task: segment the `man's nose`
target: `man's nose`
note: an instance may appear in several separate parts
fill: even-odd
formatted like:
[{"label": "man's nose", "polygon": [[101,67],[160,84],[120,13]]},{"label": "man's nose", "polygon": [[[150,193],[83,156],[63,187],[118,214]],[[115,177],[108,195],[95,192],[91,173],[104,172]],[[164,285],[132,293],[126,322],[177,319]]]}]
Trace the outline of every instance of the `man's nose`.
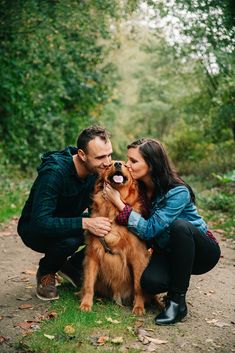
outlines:
[{"label": "man's nose", "polygon": [[114,163],[114,167],[117,169],[121,169],[122,166],[122,162],[118,161],[117,161]]},{"label": "man's nose", "polygon": [[104,162],[103,163],[105,167],[106,167],[110,166],[111,162],[111,156],[106,156]]}]

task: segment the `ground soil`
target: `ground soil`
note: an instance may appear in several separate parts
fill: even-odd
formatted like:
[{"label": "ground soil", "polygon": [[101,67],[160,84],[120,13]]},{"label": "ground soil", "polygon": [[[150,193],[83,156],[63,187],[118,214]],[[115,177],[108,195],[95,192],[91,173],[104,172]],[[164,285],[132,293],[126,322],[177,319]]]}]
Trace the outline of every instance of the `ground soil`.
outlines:
[{"label": "ground soil", "polygon": [[[221,244],[222,254],[220,262],[211,272],[201,276],[193,276],[187,298],[189,313],[186,321],[173,326],[165,327],[156,327],[155,332],[151,332],[151,336],[163,340],[167,340],[167,344],[159,344],[154,351],[159,352],[191,353],[196,352],[216,352],[223,353],[235,352],[235,280],[234,253],[235,242],[225,237],[221,230],[216,235]],[[41,301],[35,297],[35,277],[38,261],[41,256],[24,246],[16,231],[17,218],[13,218],[7,225],[0,227],[0,271],[1,277],[0,300],[0,353],[22,352],[14,346],[24,331],[18,327],[18,323],[34,320],[48,308],[49,304]],[[143,352],[151,351],[148,345],[142,345]],[[21,304],[30,304],[31,308],[20,309]],[[136,344],[136,348],[140,348],[140,342]]]}]

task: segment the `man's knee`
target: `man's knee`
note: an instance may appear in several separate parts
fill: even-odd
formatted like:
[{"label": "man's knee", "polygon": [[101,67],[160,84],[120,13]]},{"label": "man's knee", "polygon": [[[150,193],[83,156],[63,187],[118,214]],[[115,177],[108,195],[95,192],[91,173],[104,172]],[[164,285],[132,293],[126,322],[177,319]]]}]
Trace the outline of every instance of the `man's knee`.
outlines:
[{"label": "man's knee", "polygon": [[81,244],[82,246],[82,240],[77,237],[76,237],[67,238],[60,241],[58,245],[59,247],[64,248],[64,250],[71,254],[75,252],[79,247]]}]

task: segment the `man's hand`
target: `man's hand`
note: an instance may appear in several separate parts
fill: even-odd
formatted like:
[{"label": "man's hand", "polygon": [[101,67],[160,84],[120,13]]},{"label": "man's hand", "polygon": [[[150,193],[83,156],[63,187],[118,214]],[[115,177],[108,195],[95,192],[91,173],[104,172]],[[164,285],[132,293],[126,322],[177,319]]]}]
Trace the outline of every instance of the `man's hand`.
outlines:
[{"label": "man's hand", "polygon": [[109,233],[111,229],[111,223],[108,218],[104,217],[97,217],[93,218],[82,218],[82,228],[85,230],[87,230],[97,236],[103,237]]}]

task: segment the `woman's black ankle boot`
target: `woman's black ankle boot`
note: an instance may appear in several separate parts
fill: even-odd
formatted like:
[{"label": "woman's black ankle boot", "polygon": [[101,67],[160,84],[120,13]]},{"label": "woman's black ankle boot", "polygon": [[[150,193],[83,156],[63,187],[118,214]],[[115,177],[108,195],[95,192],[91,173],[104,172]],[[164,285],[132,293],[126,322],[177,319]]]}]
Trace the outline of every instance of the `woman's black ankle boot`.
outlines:
[{"label": "woman's black ankle boot", "polygon": [[166,306],[162,312],[155,318],[155,323],[158,325],[168,325],[173,324],[182,320],[187,314],[187,308],[185,300],[185,294],[182,294],[178,293],[176,294],[172,294],[168,297],[167,301]]}]

